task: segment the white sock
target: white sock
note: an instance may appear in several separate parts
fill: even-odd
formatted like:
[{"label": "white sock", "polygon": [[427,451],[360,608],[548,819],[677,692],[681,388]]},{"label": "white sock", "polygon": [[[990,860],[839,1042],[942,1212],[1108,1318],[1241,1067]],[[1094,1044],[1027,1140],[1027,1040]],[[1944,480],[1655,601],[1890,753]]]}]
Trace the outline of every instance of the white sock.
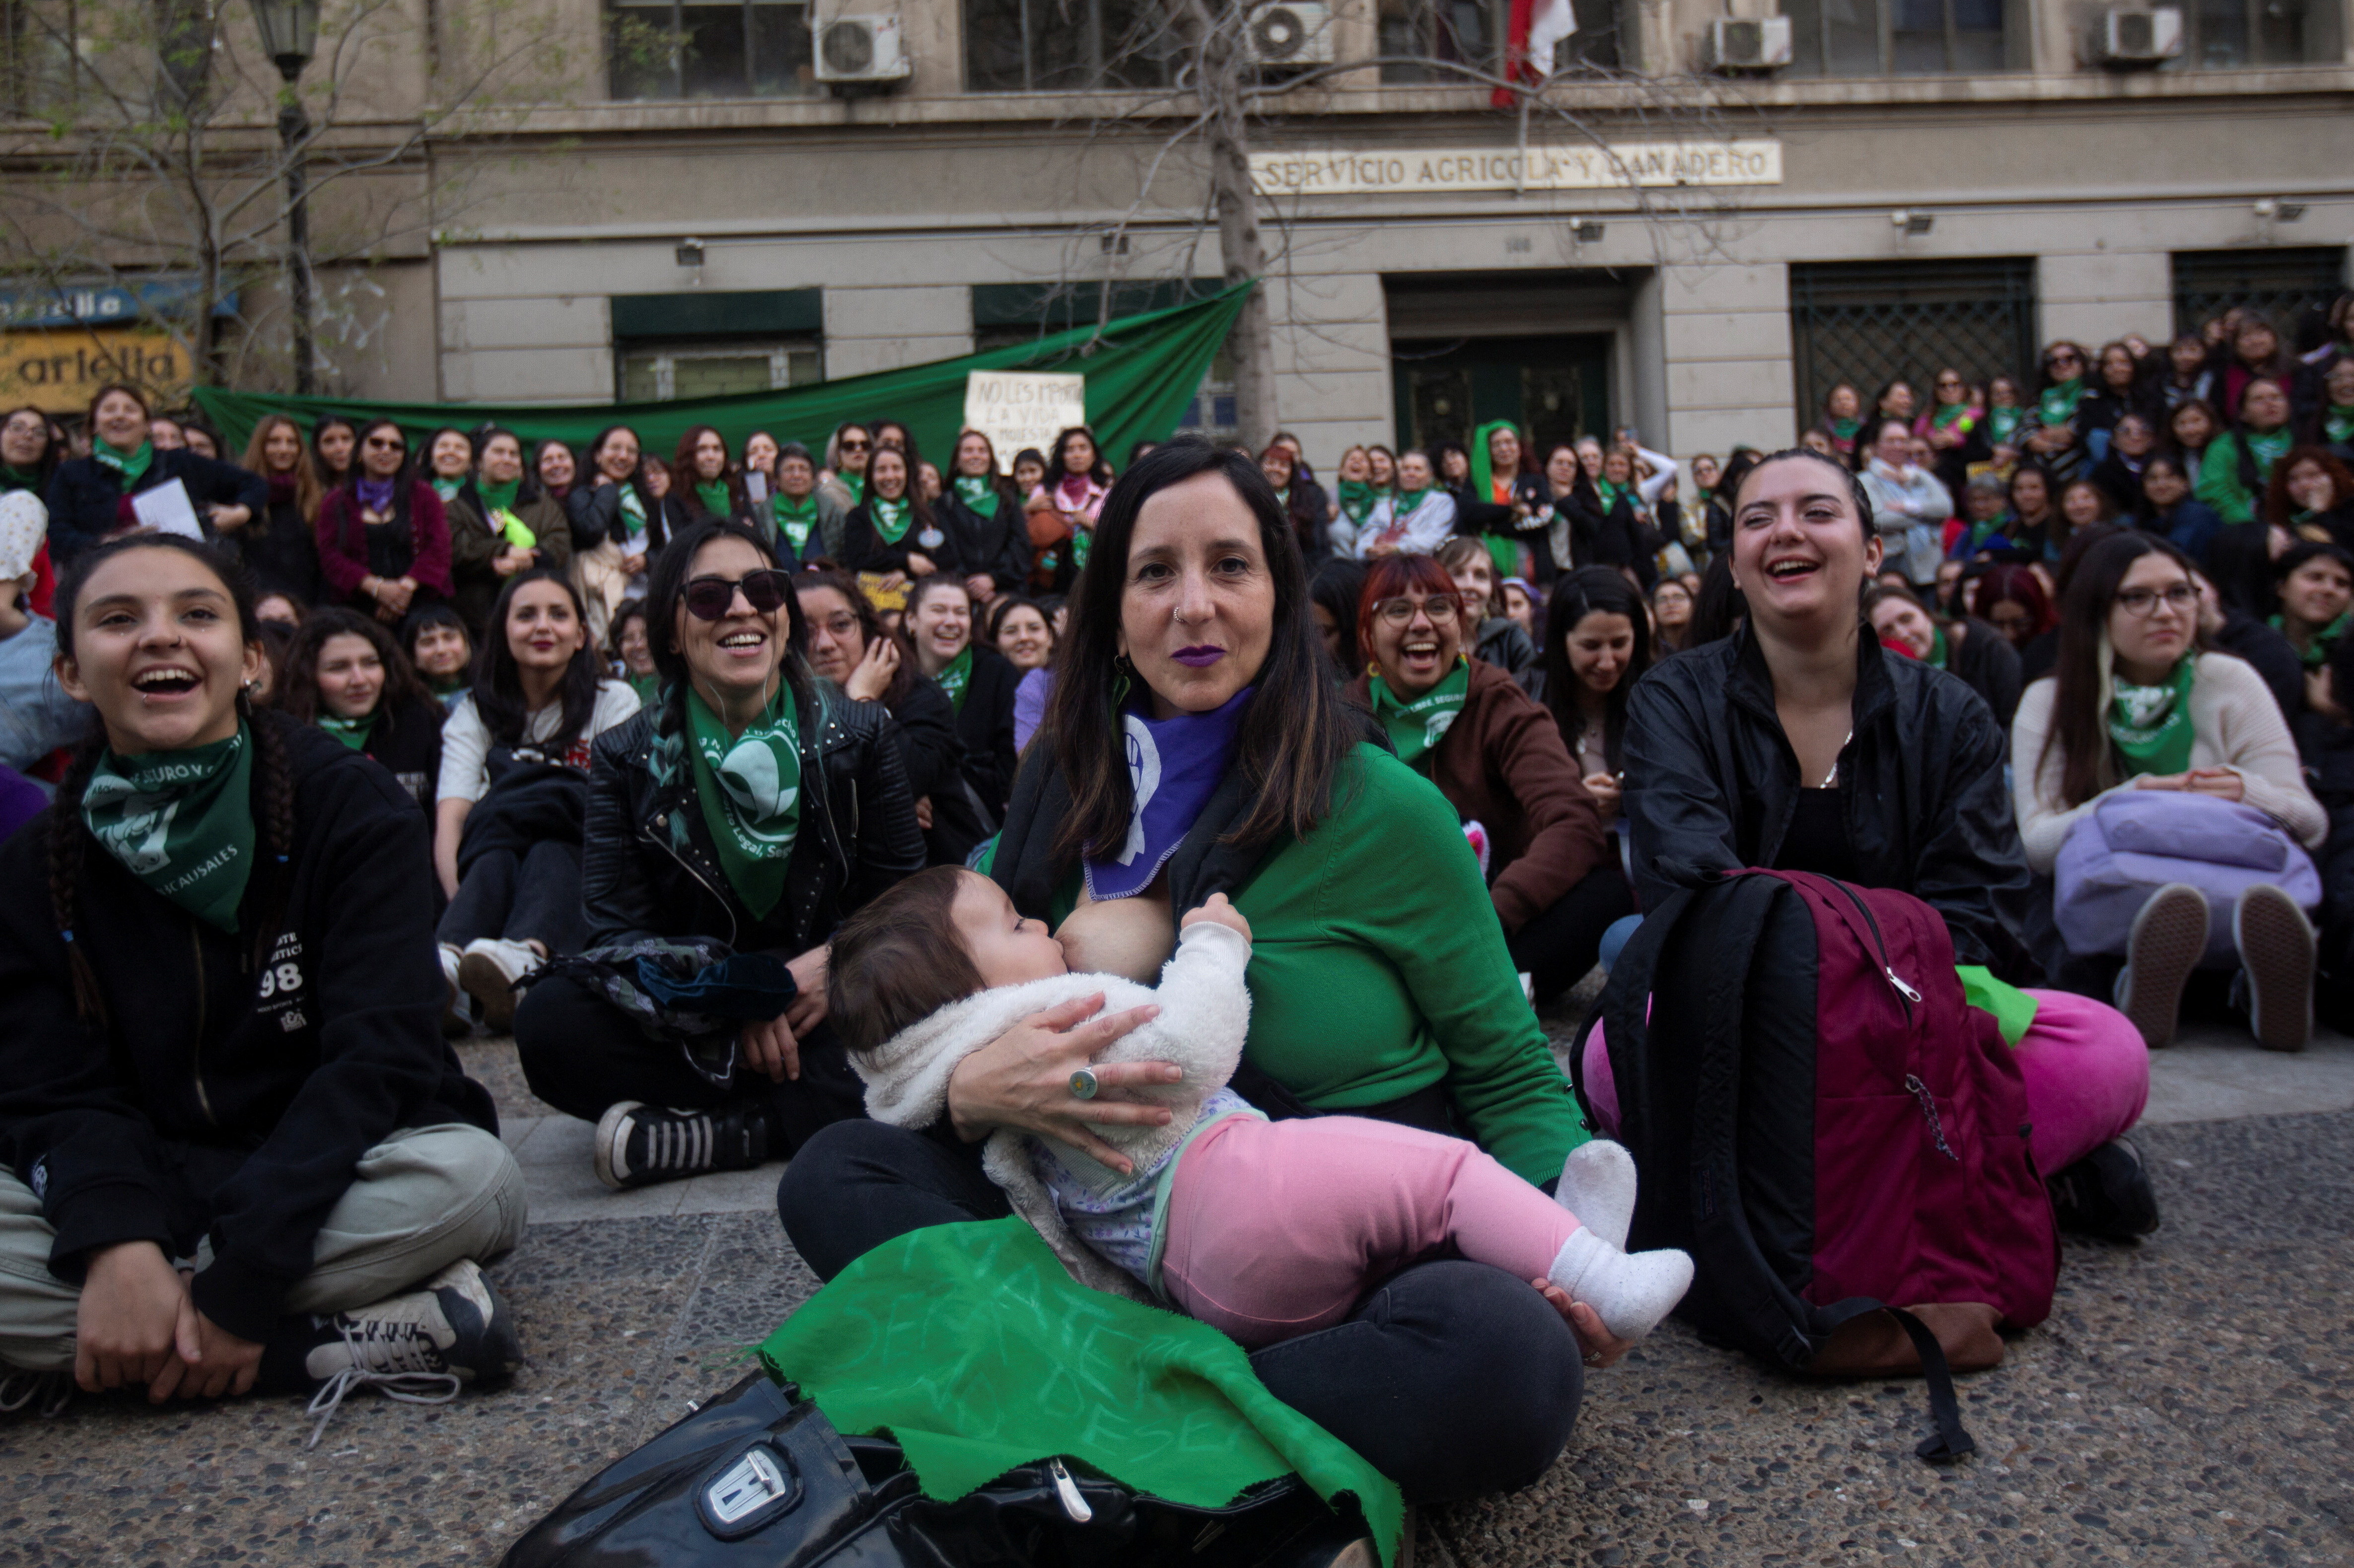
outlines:
[{"label": "white sock", "polygon": [[1556,1190],[1556,1202],[1602,1240],[1617,1248],[1625,1247],[1637,1199],[1638,1181],[1636,1167],[1626,1147],[1612,1140],[1597,1139],[1580,1146],[1567,1156]]},{"label": "white sock", "polygon": [[1629,1255],[1596,1234],[1590,1227],[1581,1226],[1563,1245],[1547,1276],[1575,1299],[1593,1307],[1614,1337],[1631,1340],[1643,1339],[1679,1303],[1693,1278],[1691,1259],[1680,1250],[1663,1249]]}]

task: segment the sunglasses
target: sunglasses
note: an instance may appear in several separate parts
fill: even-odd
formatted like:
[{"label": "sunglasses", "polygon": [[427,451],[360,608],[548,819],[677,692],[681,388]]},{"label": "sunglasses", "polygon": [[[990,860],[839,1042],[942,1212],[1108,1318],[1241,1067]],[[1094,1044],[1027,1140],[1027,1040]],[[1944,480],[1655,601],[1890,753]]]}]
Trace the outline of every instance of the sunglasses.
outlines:
[{"label": "sunglasses", "polygon": [[406,446],[404,441],[378,437],[371,437],[366,443],[369,449],[375,450],[406,451]]},{"label": "sunglasses", "polygon": [[840,450],[846,451],[861,451],[869,450],[870,443],[864,440],[845,440],[839,442]]},{"label": "sunglasses", "polygon": [[773,613],[783,604],[790,589],[789,574],[779,568],[760,568],[734,580],[712,576],[690,579],[684,588],[683,601],[689,613],[705,621],[719,621],[730,612],[738,588],[753,611],[764,615]]}]

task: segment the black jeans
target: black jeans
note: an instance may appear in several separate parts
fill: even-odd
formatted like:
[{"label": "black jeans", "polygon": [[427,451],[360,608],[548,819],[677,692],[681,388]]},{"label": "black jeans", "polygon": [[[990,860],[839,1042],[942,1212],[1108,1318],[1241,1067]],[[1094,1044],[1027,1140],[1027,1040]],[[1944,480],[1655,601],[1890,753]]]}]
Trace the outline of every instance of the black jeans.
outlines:
[{"label": "black jeans", "polygon": [[[1349,1321],[1263,1349],[1250,1360],[1268,1391],[1344,1442],[1420,1504],[1457,1500],[1526,1485],[1561,1455],[1577,1415],[1582,1392],[1581,1351],[1572,1330],[1529,1284],[1485,1265],[1447,1258],[1413,1265],[1370,1289]],[[972,1151],[906,1129],[864,1121],[838,1123],[821,1131],[787,1170],[779,1186],[779,1211],[789,1237],[817,1275],[829,1280],[866,1250],[921,1226],[1003,1216],[1012,1212],[1004,1194],[984,1176]]]},{"label": "black jeans", "polygon": [[1508,938],[1508,948],[1518,969],[1532,975],[1534,1001],[1543,1004],[1576,984],[1596,964],[1600,938],[1613,922],[1636,911],[1633,892],[1617,859],[1617,838],[1605,836],[1608,856],[1551,906],[1533,916]]},{"label": "black jeans", "polygon": [[743,1104],[758,1104],[769,1114],[771,1158],[790,1155],[831,1122],[864,1116],[864,1088],[831,1026],[822,1025],[801,1042],[801,1077],[775,1083],[764,1075],[739,1069],[732,1084],[719,1086],[691,1067],[678,1048],[654,1042],[620,1011],[567,978],[557,977],[532,984],[518,1005],[514,1030],[521,1065],[533,1094],[567,1114],[593,1122],[614,1103],[628,1100],[682,1109],[724,1110]]},{"label": "black jeans", "polygon": [[581,847],[574,843],[542,840],[519,858],[512,850],[490,850],[470,863],[437,928],[438,940],[461,948],[479,938],[538,939],[551,958],[577,954],[586,943],[586,921],[582,892]]}]

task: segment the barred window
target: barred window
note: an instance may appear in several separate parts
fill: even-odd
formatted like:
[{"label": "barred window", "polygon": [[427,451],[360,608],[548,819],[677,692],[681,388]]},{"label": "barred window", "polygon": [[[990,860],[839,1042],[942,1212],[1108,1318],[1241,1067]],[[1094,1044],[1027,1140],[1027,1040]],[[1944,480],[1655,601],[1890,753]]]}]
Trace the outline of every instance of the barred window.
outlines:
[{"label": "barred window", "polygon": [[1983,73],[2026,69],[2029,28],[2024,0],[1784,0],[1783,12],[1793,23],[1791,75],[1841,77]]},{"label": "barred window", "polygon": [[1168,79],[1167,59],[1175,52],[1170,10],[1150,0],[963,0],[966,86],[970,92],[1038,92],[1160,85]]}]

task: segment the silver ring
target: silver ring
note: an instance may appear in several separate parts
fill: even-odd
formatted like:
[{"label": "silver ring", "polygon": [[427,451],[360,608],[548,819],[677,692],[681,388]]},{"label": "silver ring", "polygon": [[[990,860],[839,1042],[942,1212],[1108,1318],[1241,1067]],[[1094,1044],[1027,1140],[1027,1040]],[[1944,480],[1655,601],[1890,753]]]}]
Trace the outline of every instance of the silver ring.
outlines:
[{"label": "silver ring", "polygon": [[1082,1068],[1073,1073],[1069,1081],[1070,1093],[1076,1098],[1082,1100],[1091,1100],[1098,1095],[1100,1086],[1097,1076],[1091,1069]]}]

